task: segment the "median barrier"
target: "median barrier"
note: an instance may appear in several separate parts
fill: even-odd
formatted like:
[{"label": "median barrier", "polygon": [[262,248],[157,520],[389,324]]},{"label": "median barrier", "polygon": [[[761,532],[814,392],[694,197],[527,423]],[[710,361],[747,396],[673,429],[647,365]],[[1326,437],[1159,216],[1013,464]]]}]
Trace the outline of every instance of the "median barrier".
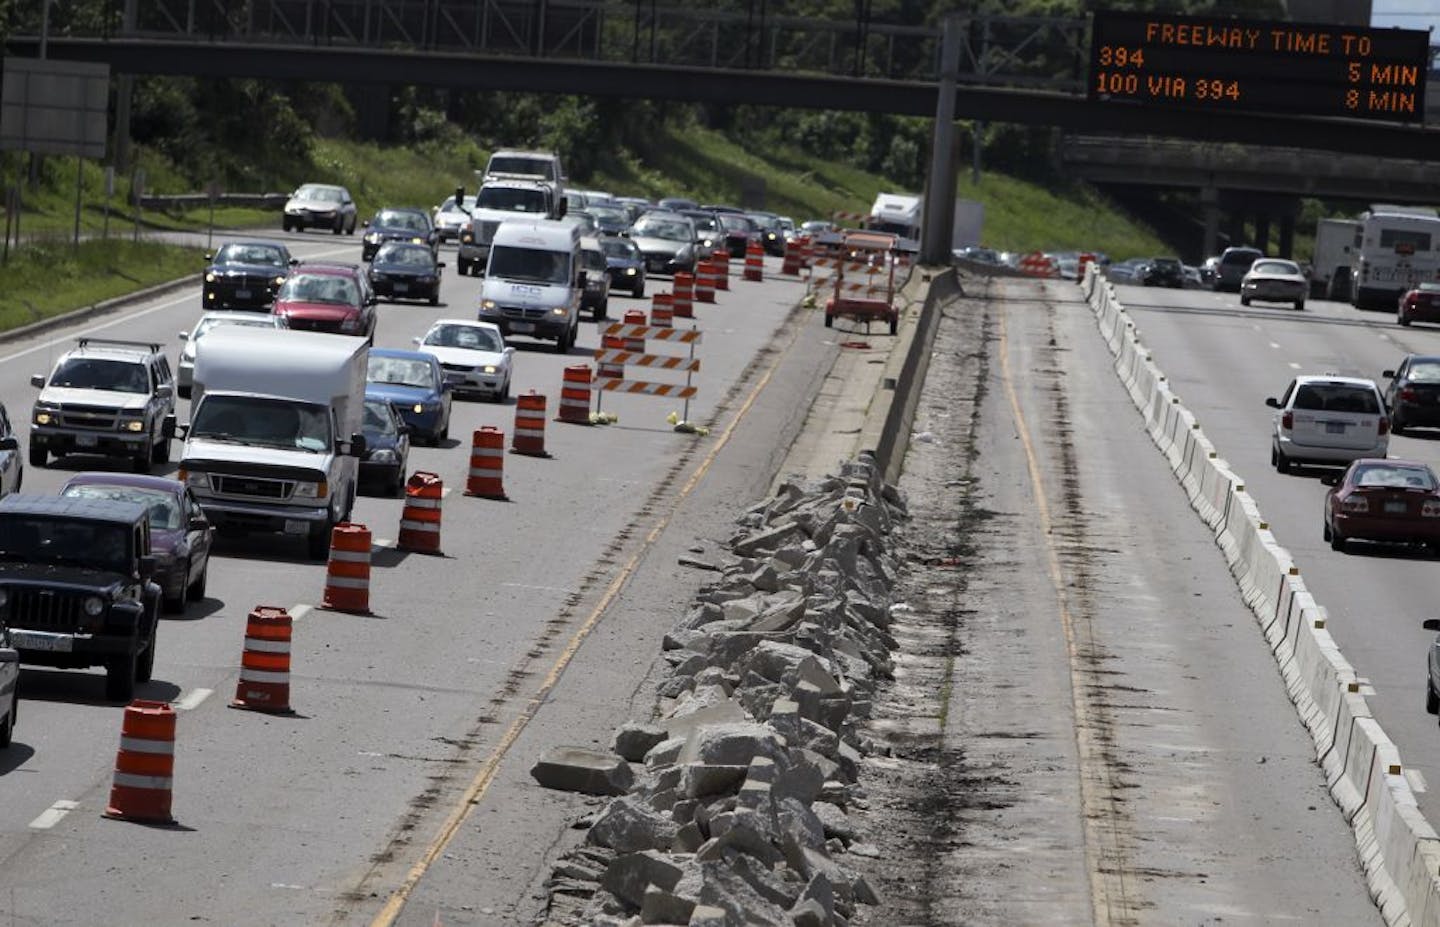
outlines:
[{"label": "median barrier", "polygon": [[1398,750],[1372,716],[1358,676],[1324,626],[1327,615],[1308,590],[1288,550],[1279,545],[1239,477],[1222,458],[1183,405],[1171,395],[1162,375],[1145,354],[1132,324],[1108,282],[1090,264],[1081,285],[1101,333],[1115,358],[1114,368],[1203,521],[1212,529],[1245,601],[1257,618],[1298,714],[1310,732],[1328,788],[1351,827],[1369,888],[1386,923],[1440,927],[1440,837],[1419,812],[1414,792],[1404,775]]}]

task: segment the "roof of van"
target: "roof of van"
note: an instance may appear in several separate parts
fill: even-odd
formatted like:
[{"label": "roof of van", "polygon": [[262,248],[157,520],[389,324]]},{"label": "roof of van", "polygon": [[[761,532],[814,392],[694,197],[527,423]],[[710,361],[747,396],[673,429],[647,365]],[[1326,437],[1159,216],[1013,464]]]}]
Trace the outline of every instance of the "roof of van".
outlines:
[{"label": "roof of van", "polygon": [[572,250],[578,246],[582,237],[579,225],[558,220],[524,218],[520,219],[506,219],[497,227],[491,245],[530,245],[548,250]]}]

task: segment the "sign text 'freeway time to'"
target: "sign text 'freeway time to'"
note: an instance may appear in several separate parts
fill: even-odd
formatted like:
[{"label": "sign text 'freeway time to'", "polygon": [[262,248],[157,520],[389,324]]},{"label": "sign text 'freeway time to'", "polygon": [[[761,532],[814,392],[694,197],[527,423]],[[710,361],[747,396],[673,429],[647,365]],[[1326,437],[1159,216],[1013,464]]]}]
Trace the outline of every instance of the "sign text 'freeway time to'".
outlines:
[{"label": "sign text 'freeway time to'", "polygon": [[1280,112],[1405,122],[1423,120],[1430,34],[1421,30],[1377,29],[1323,24],[1204,18],[1105,11],[1094,12],[1088,96],[1092,99],[1217,110]]}]

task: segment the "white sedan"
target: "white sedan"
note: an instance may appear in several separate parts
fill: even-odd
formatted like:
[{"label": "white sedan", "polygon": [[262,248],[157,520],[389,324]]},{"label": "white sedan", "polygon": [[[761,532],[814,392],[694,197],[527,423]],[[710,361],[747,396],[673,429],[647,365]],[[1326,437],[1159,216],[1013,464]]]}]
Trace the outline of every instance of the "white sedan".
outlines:
[{"label": "white sedan", "polygon": [[1240,302],[1247,307],[1253,301],[1291,303],[1297,311],[1303,309],[1310,284],[1297,264],[1290,260],[1261,258],[1255,261],[1242,279],[1240,290]]},{"label": "white sedan", "polygon": [[509,397],[511,385],[514,348],[506,345],[499,327],[492,323],[459,319],[441,319],[434,322],[424,336],[414,339],[419,351],[433,355],[440,361],[447,382],[455,392],[477,393],[501,402]]}]

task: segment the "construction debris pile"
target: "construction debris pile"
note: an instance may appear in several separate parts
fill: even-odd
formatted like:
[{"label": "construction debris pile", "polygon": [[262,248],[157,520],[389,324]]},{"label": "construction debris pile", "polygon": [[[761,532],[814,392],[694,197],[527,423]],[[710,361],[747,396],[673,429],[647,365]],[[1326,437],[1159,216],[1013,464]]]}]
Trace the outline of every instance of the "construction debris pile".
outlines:
[{"label": "construction debris pile", "polygon": [[891,596],[898,575],[890,535],[906,508],[897,490],[883,483],[874,456],[865,454],[835,475],[805,486],[790,482],[742,516],[717,582],[702,589],[686,617],[664,638],[668,674],[660,681],[657,719],[627,724],[615,733],[610,754],[580,747],[552,750],[531,771],[541,786],[615,796],[589,818],[586,839],[556,864],[550,880],[546,927],[648,925],[821,927],[848,923],[857,905],[879,903],[869,885],[846,864],[846,855],[871,853],[847,815],[866,804],[856,777],[870,745],[857,729],[868,716],[877,683],[892,676]]}]

